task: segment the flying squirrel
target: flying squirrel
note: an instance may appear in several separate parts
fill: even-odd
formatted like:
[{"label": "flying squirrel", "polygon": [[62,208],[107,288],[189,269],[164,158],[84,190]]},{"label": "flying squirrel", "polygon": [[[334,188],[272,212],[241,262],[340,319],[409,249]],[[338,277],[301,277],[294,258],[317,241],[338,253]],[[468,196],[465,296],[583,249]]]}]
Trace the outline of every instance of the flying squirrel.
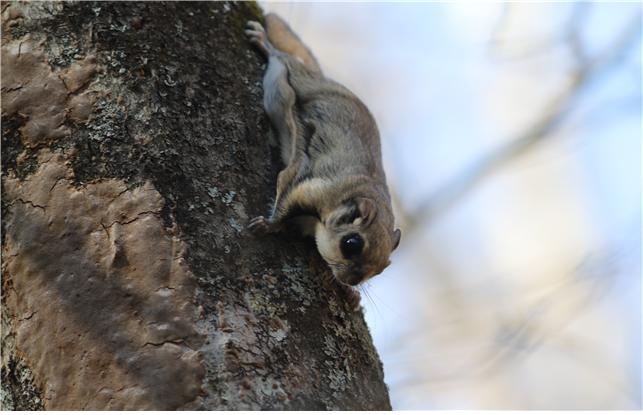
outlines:
[{"label": "flying squirrel", "polygon": [[265,16],[266,29],[256,21],[248,21],[245,33],[268,60],[263,80],[263,105],[278,138],[283,162],[286,167],[278,174],[275,204],[269,217],[259,216],[251,220],[248,227],[253,233],[275,233],[283,230],[286,222],[295,223],[303,234],[314,237],[319,252],[328,265],[352,308],[358,308],[360,296],[352,287],[382,272],[390,264],[389,255],[400,243],[401,231],[394,228],[394,217],[382,162],[379,134],[375,120],[366,106],[347,88],[324,76],[316,59],[309,49],[280,17],[272,13]]}]

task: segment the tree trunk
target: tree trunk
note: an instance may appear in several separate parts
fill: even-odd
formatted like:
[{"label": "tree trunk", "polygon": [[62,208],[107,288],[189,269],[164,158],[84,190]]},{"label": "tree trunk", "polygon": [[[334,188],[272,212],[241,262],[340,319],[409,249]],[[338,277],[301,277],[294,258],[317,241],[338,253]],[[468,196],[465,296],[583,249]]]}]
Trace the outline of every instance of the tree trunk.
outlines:
[{"label": "tree trunk", "polygon": [[252,237],[244,228],[249,218],[267,212],[280,166],[277,149],[268,145],[269,125],[261,107],[262,58],[246,41],[242,28],[248,19],[262,19],[255,3],[2,3],[2,66],[2,409],[391,409],[381,365],[361,313],[351,312],[329,277],[329,272],[312,244],[292,236]]}]

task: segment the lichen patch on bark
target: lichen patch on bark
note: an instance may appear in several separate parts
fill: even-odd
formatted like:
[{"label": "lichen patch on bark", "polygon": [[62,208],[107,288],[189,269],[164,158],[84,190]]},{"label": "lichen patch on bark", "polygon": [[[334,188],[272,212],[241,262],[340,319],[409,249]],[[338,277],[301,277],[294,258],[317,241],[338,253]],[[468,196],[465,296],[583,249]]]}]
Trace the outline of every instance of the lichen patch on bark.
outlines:
[{"label": "lichen patch on bark", "polygon": [[290,374],[296,372],[300,362],[290,362],[285,367],[285,373],[275,373],[274,365],[279,356],[284,354],[285,341],[291,329],[288,322],[274,312],[268,324],[264,326],[266,309],[264,305],[253,304],[257,300],[247,295],[243,304],[225,304],[219,301],[216,305],[217,326],[213,326],[205,321],[199,323],[201,329],[213,342],[204,348],[207,363],[219,378],[221,387],[217,393],[210,391],[208,398],[209,407],[219,408],[225,407],[228,402],[236,402],[235,410],[253,410],[278,403],[282,407],[287,405],[293,397],[292,393],[300,389],[293,384],[301,380]]},{"label": "lichen patch on bark", "polygon": [[11,176],[5,180],[5,196],[11,200],[4,251],[4,280],[10,280],[12,288],[6,294],[7,310],[14,318],[15,345],[28,359],[36,381],[43,392],[45,409],[163,409],[198,408],[200,401],[201,385],[204,372],[199,351],[202,339],[196,330],[197,309],[194,303],[195,281],[184,259],[185,244],[176,236],[176,229],[166,229],[160,217],[163,199],[150,183],[129,190],[121,180],[109,179],[80,186],[72,185],[73,174],[64,155],[43,150],[39,153],[39,169],[23,181]]}]

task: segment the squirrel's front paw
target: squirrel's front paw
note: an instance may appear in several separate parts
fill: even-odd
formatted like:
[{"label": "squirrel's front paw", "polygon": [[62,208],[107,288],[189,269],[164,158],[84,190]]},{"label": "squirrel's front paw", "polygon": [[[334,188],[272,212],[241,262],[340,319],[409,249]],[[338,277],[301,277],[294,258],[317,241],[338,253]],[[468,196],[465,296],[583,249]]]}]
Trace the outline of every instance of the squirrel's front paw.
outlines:
[{"label": "squirrel's front paw", "polygon": [[349,304],[349,309],[353,311],[357,311],[360,305],[361,297],[360,293],[354,288],[342,283],[338,283],[341,292],[345,300]]},{"label": "squirrel's front paw", "polygon": [[246,27],[245,34],[249,37],[250,41],[258,47],[264,55],[269,56],[271,48],[269,42],[268,42],[266,33],[263,27],[259,22],[253,21],[247,21]]},{"label": "squirrel's front paw", "polygon": [[282,229],[280,225],[268,219],[263,216],[259,216],[252,219],[249,223],[247,227],[252,233],[257,234],[262,234],[275,233]]}]

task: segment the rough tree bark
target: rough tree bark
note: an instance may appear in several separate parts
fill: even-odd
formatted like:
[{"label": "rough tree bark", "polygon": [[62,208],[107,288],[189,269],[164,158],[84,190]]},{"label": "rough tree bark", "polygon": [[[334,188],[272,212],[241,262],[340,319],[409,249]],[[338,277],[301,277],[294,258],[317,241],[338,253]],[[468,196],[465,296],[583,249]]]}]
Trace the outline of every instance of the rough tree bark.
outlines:
[{"label": "rough tree bark", "polygon": [[255,238],[244,230],[249,217],[267,212],[279,166],[277,150],[268,144],[269,127],[261,107],[262,60],[244,38],[243,25],[249,19],[262,19],[254,3],[2,3],[2,407],[8,409],[387,409],[391,408],[380,363],[361,313],[351,313],[330,280],[326,267],[310,242],[274,236]]}]

